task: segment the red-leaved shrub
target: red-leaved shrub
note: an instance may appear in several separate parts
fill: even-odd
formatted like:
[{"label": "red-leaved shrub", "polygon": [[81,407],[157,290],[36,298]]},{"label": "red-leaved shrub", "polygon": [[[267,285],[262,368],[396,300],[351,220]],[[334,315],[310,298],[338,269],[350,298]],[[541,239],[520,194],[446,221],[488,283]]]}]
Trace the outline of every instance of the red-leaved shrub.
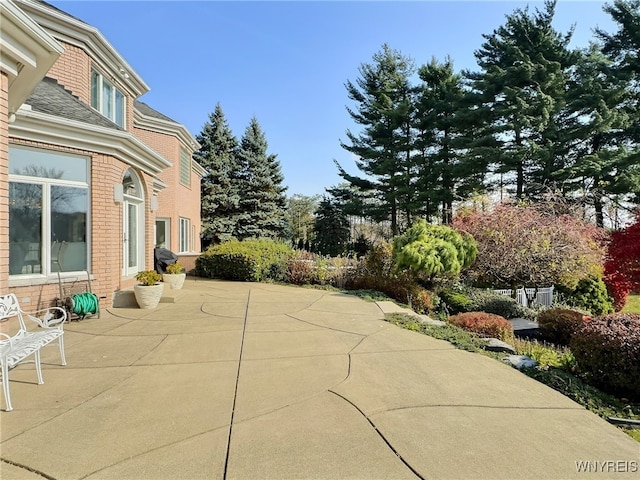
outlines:
[{"label": "red-leaved shrub", "polygon": [[408,276],[382,276],[378,275],[364,274],[348,280],[346,284],[346,288],[352,290],[375,290],[381,292],[402,303],[410,305],[412,309],[418,313],[427,313],[435,308],[435,297],[430,291],[419,285]]},{"label": "red-leaved shrub", "polygon": [[510,322],[501,316],[484,312],[468,312],[450,316],[448,322],[465,330],[476,333],[480,335],[500,339],[504,341],[508,341],[513,339],[513,327]]},{"label": "red-leaved shrub", "polygon": [[537,320],[539,327],[539,331],[543,339],[555,344],[565,346],[569,345],[570,341],[573,336],[584,324],[583,314],[579,312],[562,308],[552,308],[543,311],[538,315]]},{"label": "red-leaved shrub", "polygon": [[640,315],[636,314],[618,313],[593,318],[585,323],[583,327],[575,333],[570,343],[570,347],[577,363],[578,369],[586,378],[591,383],[601,388],[609,393],[634,397],[640,400]]}]

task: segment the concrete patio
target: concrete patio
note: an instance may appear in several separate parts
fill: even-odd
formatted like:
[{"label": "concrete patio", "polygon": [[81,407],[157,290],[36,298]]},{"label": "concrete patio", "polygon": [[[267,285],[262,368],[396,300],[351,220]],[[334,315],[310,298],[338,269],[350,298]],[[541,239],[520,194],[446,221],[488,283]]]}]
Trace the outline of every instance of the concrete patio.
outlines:
[{"label": "concrete patio", "polygon": [[639,478],[640,444],[574,402],[508,366],[484,356],[457,350],[447,343],[387,324],[382,307],[351,296],[319,290],[264,284],[224,282],[189,278],[183,290],[154,309],[104,308],[101,317],[67,323],[65,337],[68,366],[61,367],[56,346],[43,351],[44,385],[37,385],[34,364],[21,365],[10,373],[13,411],[0,413],[0,478],[5,479],[397,479],[500,479]]}]

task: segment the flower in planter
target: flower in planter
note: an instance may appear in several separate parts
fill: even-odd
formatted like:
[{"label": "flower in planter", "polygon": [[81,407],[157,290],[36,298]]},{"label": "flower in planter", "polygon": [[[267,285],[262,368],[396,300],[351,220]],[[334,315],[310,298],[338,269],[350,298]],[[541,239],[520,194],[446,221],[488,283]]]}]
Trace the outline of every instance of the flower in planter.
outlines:
[{"label": "flower in planter", "polygon": [[136,279],[140,285],[149,286],[156,285],[162,280],[162,276],[154,270],[144,270],[146,271],[141,271],[136,274]]},{"label": "flower in planter", "polygon": [[165,271],[165,273],[170,274],[179,274],[184,273],[184,268],[179,262],[175,262],[175,263],[168,265]]}]

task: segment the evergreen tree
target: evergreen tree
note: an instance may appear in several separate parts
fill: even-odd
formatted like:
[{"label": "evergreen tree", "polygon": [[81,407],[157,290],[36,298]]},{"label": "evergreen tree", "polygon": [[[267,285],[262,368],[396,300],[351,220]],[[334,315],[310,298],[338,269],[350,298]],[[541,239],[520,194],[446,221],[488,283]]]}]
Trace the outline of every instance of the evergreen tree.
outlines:
[{"label": "evergreen tree", "polygon": [[314,228],[315,236],[314,250],[318,253],[325,255],[337,256],[346,252],[350,238],[350,231],[348,219],[340,207],[331,199],[326,197],[321,200],[316,213],[316,219]]},{"label": "evergreen tree", "polygon": [[238,214],[240,197],[239,190],[238,166],[235,154],[237,142],[230,129],[219,102],[215,108],[214,112],[209,115],[209,119],[196,139],[202,147],[193,155],[196,160],[207,172],[201,183],[201,213],[203,246],[220,243],[233,237]]},{"label": "evergreen tree", "polygon": [[409,77],[415,72],[412,60],[384,44],[381,51],[373,55],[373,63],[361,65],[359,69],[360,75],[355,84],[349,81],[345,84],[349,99],[357,103],[356,110],[347,108],[348,112],[353,120],[362,127],[362,131],[357,135],[348,130],[346,133],[349,143],[341,142],[341,146],[358,157],[356,165],[368,177],[362,178],[349,175],[338,165],[341,176],[350,183],[366,191],[371,190],[377,192],[382,212],[372,209],[367,213],[380,219],[382,213],[390,220],[392,231],[397,234],[400,212],[404,213],[406,220],[410,223],[414,208],[415,187],[412,183],[415,177],[411,154],[412,148],[412,137],[411,118],[413,110],[413,91]]},{"label": "evergreen tree", "polygon": [[629,124],[629,116],[623,107],[628,95],[627,85],[613,74],[611,61],[605,57],[597,45],[593,43],[588,50],[582,52],[573,73],[568,91],[568,134],[570,138],[570,162],[567,167],[556,172],[556,176],[570,191],[579,191],[585,204],[591,206],[595,213],[596,224],[600,227],[604,227],[604,209],[608,199],[620,193],[621,187],[627,188],[620,179],[625,175],[627,154],[621,134]]},{"label": "evergreen tree", "polygon": [[[604,9],[618,25],[618,31],[611,35],[596,28],[596,34],[603,42],[603,51],[614,63],[614,73],[619,80],[627,85],[628,97],[620,106],[629,117],[629,123],[622,133],[621,137],[628,151],[618,163],[620,174],[616,184],[622,194],[627,193],[626,198],[640,204],[640,0],[616,0],[611,4],[605,5]],[[633,198],[629,194],[636,195]]]},{"label": "evergreen tree", "polygon": [[547,183],[551,182],[553,173],[560,166],[555,162],[562,157],[555,154],[555,122],[563,108],[567,72],[574,62],[574,55],[567,48],[573,31],[565,35],[558,33],[552,26],[556,1],[546,1],[543,9],[530,14],[528,9],[517,9],[507,17],[505,24],[489,35],[484,35],[485,41],[479,50],[474,53],[482,72],[468,74],[479,101],[477,108],[480,116],[486,120],[498,146],[491,156],[497,164],[496,172],[504,177],[506,183],[515,184],[515,194],[517,198],[538,193]]},{"label": "evergreen tree", "polygon": [[467,96],[463,84],[461,75],[454,72],[452,59],[447,58],[443,64],[434,59],[428,64],[421,67],[418,72],[423,84],[419,87],[416,102],[417,113],[415,122],[417,133],[413,148],[420,153],[416,155],[418,178],[417,182],[419,198],[423,208],[422,213],[428,220],[439,211],[444,224],[448,224],[452,221],[454,200],[461,200],[481,187],[485,169],[483,163],[476,158],[467,156],[469,141],[467,133],[473,129],[468,120],[466,100]]},{"label": "evergreen tree", "polygon": [[268,145],[264,134],[255,116],[250,122],[241,140],[237,155],[240,166],[240,176],[242,184],[242,195],[240,201],[240,213],[236,226],[236,237],[240,239],[265,237],[270,238],[283,238],[286,227],[286,197],[284,193],[287,189],[281,185],[284,179],[276,155],[267,153]]}]

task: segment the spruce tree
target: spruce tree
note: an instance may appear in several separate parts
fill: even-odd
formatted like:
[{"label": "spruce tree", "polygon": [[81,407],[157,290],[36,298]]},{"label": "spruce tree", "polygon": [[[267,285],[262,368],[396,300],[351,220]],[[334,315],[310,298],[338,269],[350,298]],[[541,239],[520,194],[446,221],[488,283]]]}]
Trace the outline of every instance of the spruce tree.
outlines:
[{"label": "spruce tree", "polygon": [[209,120],[204,126],[200,134],[196,137],[202,148],[194,153],[194,157],[207,173],[203,178],[201,184],[201,210],[203,246],[220,243],[233,237],[238,214],[240,197],[239,190],[238,166],[236,156],[237,141],[230,129],[219,102],[215,108],[214,112],[209,115]]},{"label": "spruce tree", "polygon": [[279,239],[284,237],[286,226],[286,187],[281,186],[284,179],[276,155],[267,153],[268,146],[266,138],[255,116],[249,123],[241,140],[237,155],[240,166],[240,175],[242,186],[242,194],[240,200],[240,212],[235,231],[236,237],[240,239],[261,237]]}]

